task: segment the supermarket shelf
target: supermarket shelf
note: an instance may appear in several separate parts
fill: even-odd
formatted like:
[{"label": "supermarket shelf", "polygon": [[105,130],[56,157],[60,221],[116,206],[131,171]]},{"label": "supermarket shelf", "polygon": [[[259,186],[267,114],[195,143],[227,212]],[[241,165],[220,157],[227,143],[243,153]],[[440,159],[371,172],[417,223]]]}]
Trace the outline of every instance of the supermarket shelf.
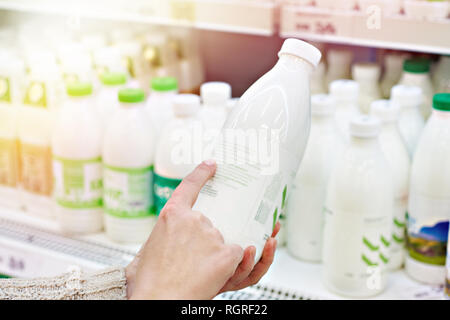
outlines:
[{"label": "supermarket shelf", "polygon": [[0,9],[12,11],[46,14],[52,14],[73,17],[127,22],[144,23],[168,26],[179,26],[218,31],[269,36],[275,33],[275,4],[268,1],[250,1],[234,0],[230,1],[218,0],[167,0],[159,1],[161,8],[156,7],[155,1],[136,1],[132,6],[119,2],[106,2],[106,0],[96,0],[88,1],[84,0],[71,2],[48,0],[0,0]]},{"label": "supermarket shelf", "polygon": [[369,16],[361,12],[354,11],[350,13],[344,12],[334,12],[324,9],[312,7],[302,7],[287,5],[281,7],[280,31],[281,37],[296,37],[311,41],[315,41],[342,44],[374,47],[401,50],[424,52],[440,54],[450,54],[450,37],[442,36],[450,34],[450,19],[431,21],[419,21],[399,15],[394,17],[381,17],[379,27],[368,20]]}]

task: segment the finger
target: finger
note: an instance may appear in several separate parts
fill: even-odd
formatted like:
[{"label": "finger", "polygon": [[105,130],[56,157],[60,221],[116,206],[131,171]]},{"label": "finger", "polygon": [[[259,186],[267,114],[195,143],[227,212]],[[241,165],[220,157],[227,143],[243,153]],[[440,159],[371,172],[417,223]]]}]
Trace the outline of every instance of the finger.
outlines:
[{"label": "finger", "polygon": [[176,204],[182,206],[187,206],[191,209],[196,200],[200,191],[207,181],[214,175],[216,168],[216,164],[214,160],[206,160],[196,167],[193,172],[186,176],[175,190],[172,195],[167,204]]},{"label": "finger", "polygon": [[280,231],[281,227],[281,223],[278,221],[275,226],[275,227],[271,236],[273,238],[275,238],[279,231]]},{"label": "finger", "polygon": [[235,286],[236,287],[249,276],[254,266],[254,261],[256,252],[256,248],[253,246],[249,246],[244,252],[244,256],[241,262],[236,270],[234,274],[227,282],[220,292],[224,292],[234,290]]}]

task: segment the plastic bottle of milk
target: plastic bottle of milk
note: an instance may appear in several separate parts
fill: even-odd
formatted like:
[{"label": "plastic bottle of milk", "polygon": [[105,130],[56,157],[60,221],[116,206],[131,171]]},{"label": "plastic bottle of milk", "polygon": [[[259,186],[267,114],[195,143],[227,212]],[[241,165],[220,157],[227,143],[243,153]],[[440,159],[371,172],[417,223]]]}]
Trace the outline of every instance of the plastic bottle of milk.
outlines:
[{"label": "plastic bottle of milk", "polygon": [[380,89],[378,83],[380,76],[381,71],[379,65],[372,63],[357,63],[352,66],[352,76],[355,81],[359,83],[359,97],[358,101],[359,107],[362,113],[368,114],[370,111],[370,107],[372,102],[381,98],[381,94]]},{"label": "plastic bottle of milk", "polygon": [[199,96],[192,94],[181,94],[174,97],[173,104],[175,117],[163,130],[158,142],[155,156],[154,193],[154,200],[156,211],[158,215],[182,179],[192,171],[202,160],[202,136],[195,136],[195,130],[201,132],[202,124],[197,115],[200,108],[200,100]]},{"label": "plastic bottle of milk", "polygon": [[154,153],[155,145],[154,133],[149,123],[149,119],[144,106],[145,95],[142,89],[127,88],[119,91],[120,108],[116,111],[108,126],[105,134],[102,154],[104,166],[104,197],[105,227],[107,236],[113,240],[124,243],[140,243],[147,239],[156,221],[154,210],[152,194]]},{"label": "plastic bottle of milk", "polygon": [[113,116],[115,112],[119,108],[118,95],[119,90],[125,86],[127,79],[125,73],[117,73],[107,72],[102,74],[100,78],[102,85],[100,91],[97,95],[96,104],[99,115],[101,119],[102,125],[105,129]]},{"label": "plastic bottle of milk", "polygon": [[327,92],[327,88],[325,82],[325,70],[326,72],[325,64],[324,62],[320,62],[316,69],[315,69],[311,75],[311,88],[310,90],[312,95],[317,94],[322,94]]},{"label": "plastic bottle of milk", "polygon": [[92,95],[92,85],[88,83],[73,83],[68,85],[67,90],[68,98],[58,116],[53,134],[52,143],[54,184],[55,214],[63,231],[78,234],[100,232],[103,227],[102,204],[102,163],[101,158],[102,136],[102,130]]},{"label": "plastic bottle of milk", "polygon": [[343,141],[346,142],[348,141],[350,136],[348,130],[349,124],[352,118],[356,115],[360,113],[358,106],[359,89],[359,85],[356,81],[350,80],[335,80],[330,85],[330,95],[334,100],[336,105],[335,114],[336,127]]},{"label": "plastic bottle of milk", "polygon": [[391,235],[392,213],[394,199],[389,165],[385,159],[378,140],[380,129],[380,123],[378,119],[364,115],[360,115],[353,119],[350,124],[351,141],[336,162],[328,187],[325,212],[325,219],[323,251],[323,279],[326,286],[331,290],[342,295],[356,297],[363,297],[370,296],[380,293],[385,288],[387,280],[387,266],[389,259],[389,248]]},{"label": "plastic bottle of milk", "polygon": [[405,57],[404,55],[396,54],[386,54],[384,58],[384,73],[382,77],[381,84],[380,83],[382,95],[384,99],[390,98],[391,90],[393,86],[397,84],[400,80],[402,74]]},{"label": "plastic bottle of milk", "polygon": [[434,91],[430,77],[429,70],[430,72],[430,60],[425,58],[418,58],[412,59],[405,60],[403,68],[404,71],[401,79],[399,83],[400,84],[417,86],[422,89],[423,98],[421,108],[421,112],[424,118],[426,119],[430,116],[431,112],[431,108]]},{"label": "plastic bottle of milk", "polygon": [[334,119],[335,102],[329,95],[320,94],[311,96],[311,109],[312,115],[310,135],[304,157],[301,164],[292,188],[287,205],[287,247],[290,254],[299,259],[316,262],[321,262],[323,230],[323,209],[325,202],[327,184],[338,150],[338,146],[341,142],[336,134],[336,129]]},{"label": "plastic bottle of milk", "polygon": [[333,81],[341,79],[350,79],[351,75],[351,64],[353,59],[353,55],[351,51],[345,50],[340,50],[330,49],[327,54],[327,63],[328,67],[326,75],[326,84],[327,88]]},{"label": "plastic bottle of milk", "polygon": [[419,87],[402,85],[397,85],[393,87],[391,95],[391,103],[398,106],[400,109],[400,114],[398,124],[400,133],[404,140],[411,159],[412,158],[418,141],[425,125],[424,119],[420,111],[420,107],[422,103],[423,96],[422,95],[422,91]]},{"label": "plastic bottle of milk", "polygon": [[286,39],[279,54],[279,60],[272,70],[267,73],[247,90],[241,98],[238,105],[229,116],[217,141],[214,157],[219,165],[214,178],[210,180],[202,190],[193,209],[203,212],[222,233],[226,242],[238,244],[244,248],[253,244],[256,248],[256,260],[259,260],[266,241],[271,234],[280,212],[284,209],[289,192],[305,150],[310,126],[310,102],[309,79],[311,71],[319,63],[321,56],[320,51],[308,43],[294,39]]},{"label": "plastic bottle of milk", "polygon": [[172,77],[159,77],[151,79],[151,91],[146,105],[146,109],[151,118],[152,124],[155,129],[156,139],[159,142],[159,137],[163,129],[170,121],[174,117],[173,112],[173,105],[172,101],[178,91],[178,87],[177,80]]},{"label": "plastic bottle of milk", "polygon": [[437,64],[432,78],[434,87],[436,93],[450,93],[450,55],[445,55],[440,57],[439,61]]},{"label": "plastic bottle of milk", "polygon": [[[450,300],[450,237],[448,237],[447,248],[446,268],[446,280],[444,284],[445,298],[449,300]],[[450,233],[450,225],[449,227],[449,235]]]},{"label": "plastic bottle of milk", "polygon": [[21,103],[23,81],[25,77],[25,66],[22,61],[5,52],[0,51],[0,204],[14,208],[19,208],[20,204],[18,186],[19,188],[19,146],[17,132],[17,111]]},{"label": "plastic bottle of milk", "polygon": [[446,251],[450,214],[450,173],[448,160],[450,156],[450,94],[436,94],[434,98],[432,115],[428,121],[417,146],[412,165],[409,203],[408,208],[408,237],[407,241],[408,253],[406,260],[406,270],[409,275],[416,280],[430,284],[443,284],[445,277],[445,267]]},{"label": "plastic bottle of milk", "polygon": [[380,145],[384,155],[390,167],[391,171],[394,189],[394,204],[392,226],[392,232],[390,252],[390,257],[388,265],[390,270],[398,269],[402,267],[404,260],[405,243],[404,239],[405,233],[407,205],[409,189],[410,158],[404,141],[400,134],[398,127],[399,105],[391,104],[389,100],[377,100],[371,104],[371,114],[379,118],[383,124],[379,138]]}]

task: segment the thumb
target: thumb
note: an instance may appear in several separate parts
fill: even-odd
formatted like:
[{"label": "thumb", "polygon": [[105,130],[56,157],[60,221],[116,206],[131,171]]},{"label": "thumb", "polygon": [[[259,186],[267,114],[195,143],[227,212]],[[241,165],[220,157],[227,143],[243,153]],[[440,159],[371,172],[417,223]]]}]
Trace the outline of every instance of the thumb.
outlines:
[{"label": "thumb", "polygon": [[169,203],[184,206],[192,207],[197,199],[199,193],[202,188],[211,177],[215,174],[216,168],[216,162],[213,160],[206,160],[196,167],[193,172],[186,176],[175,190],[172,195],[168,202]]}]

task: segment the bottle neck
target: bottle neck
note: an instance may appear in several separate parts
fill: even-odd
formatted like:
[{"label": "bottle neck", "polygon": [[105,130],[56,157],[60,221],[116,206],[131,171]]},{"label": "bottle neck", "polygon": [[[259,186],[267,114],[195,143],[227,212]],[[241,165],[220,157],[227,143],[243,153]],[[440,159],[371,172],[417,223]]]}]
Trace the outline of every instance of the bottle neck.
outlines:
[{"label": "bottle neck", "polygon": [[378,147],[378,141],[377,137],[365,138],[364,138],[352,136],[350,138],[350,145],[355,148],[361,149],[365,149],[369,150]]},{"label": "bottle neck", "polygon": [[290,72],[303,72],[306,70],[310,75],[314,69],[313,65],[305,60],[296,56],[289,54],[282,54],[279,59],[275,67],[278,68],[282,68]]},{"label": "bottle neck", "polygon": [[428,78],[429,74],[427,73],[415,73],[404,71],[403,73],[402,80],[412,81],[412,82],[416,83]]}]

